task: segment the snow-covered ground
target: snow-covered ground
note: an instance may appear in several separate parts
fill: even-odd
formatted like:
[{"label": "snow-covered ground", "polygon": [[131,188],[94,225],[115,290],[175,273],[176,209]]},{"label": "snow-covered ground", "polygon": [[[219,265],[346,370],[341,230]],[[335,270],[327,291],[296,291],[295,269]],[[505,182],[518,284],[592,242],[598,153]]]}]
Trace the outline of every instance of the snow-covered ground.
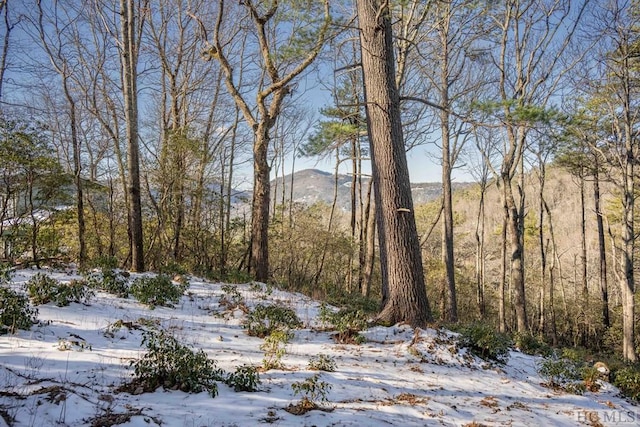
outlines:
[{"label": "snow-covered ground", "polygon": [[[159,389],[152,393],[130,394],[116,390],[133,377],[130,362],[142,357],[147,347],[141,346],[143,330],[136,327],[156,324],[196,351],[202,349],[225,371],[231,372],[243,364],[261,365],[264,353],[259,347],[265,340],[248,336],[240,324],[246,314],[241,310],[228,311],[219,301],[224,294],[222,285],[191,277],[189,290],[175,308],[157,307],[153,311],[132,298],[122,299],[99,291],[86,305],[74,303],[64,308],[49,304],[39,306],[39,324],[11,336],[0,336],[0,425],[41,426],[236,426],[274,425],[279,426],[561,426],[640,425],[640,410],[620,397],[615,387],[605,382],[597,393],[588,392],[581,396],[557,392],[544,387],[536,368],[541,359],[512,351],[506,366],[490,365],[457,347],[454,334],[435,330],[414,330],[404,325],[371,328],[363,333],[367,340],[362,345],[334,343],[330,332],[318,327],[319,303],[304,296],[275,290],[271,294],[263,287],[247,284],[236,285],[248,307],[280,301],[294,309],[304,324],[287,346],[283,359],[284,369],[261,372],[261,382],[258,392],[237,392],[220,382],[218,396],[213,398],[206,392],[195,394]],[[330,385],[321,409],[295,416],[284,409],[300,400],[291,387],[318,373],[308,369],[309,359],[320,354],[333,358],[337,366],[335,372],[321,372],[318,380]],[[14,273],[10,286],[23,292],[23,285],[38,271],[20,270]],[[50,270],[51,277],[64,281],[80,277]]]}]

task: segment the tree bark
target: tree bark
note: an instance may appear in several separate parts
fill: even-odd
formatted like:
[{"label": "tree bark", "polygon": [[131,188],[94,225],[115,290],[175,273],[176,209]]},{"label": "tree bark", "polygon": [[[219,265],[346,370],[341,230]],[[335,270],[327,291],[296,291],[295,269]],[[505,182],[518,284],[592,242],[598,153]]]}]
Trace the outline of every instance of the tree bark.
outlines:
[{"label": "tree bark", "polygon": [[610,323],[608,293],[607,266],[605,236],[603,218],[600,201],[600,181],[598,169],[598,161],[596,155],[595,168],[593,179],[594,209],[596,216],[598,239],[599,269],[599,279],[601,296],[603,325],[606,329],[610,327]]},{"label": "tree bark", "polygon": [[426,293],[419,242],[415,221],[402,129],[398,93],[396,85],[391,21],[388,2],[376,0],[357,0],[357,10],[359,22],[367,117],[372,156],[374,185],[380,246],[385,255],[381,257],[383,274],[383,290],[386,286],[388,294],[378,320],[385,323],[405,322],[416,327],[424,327],[432,319]]},{"label": "tree bark", "polygon": [[123,93],[125,110],[126,136],[128,151],[128,192],[130,200],[130,220],[129,229],[131,245],[131,270],[140,272],[145,270],[143,244],[143,230],[139,163],[137,74],[138,51],[136,19],[136,6],[134,0],[120,0],[121,12],[121,50]]}]

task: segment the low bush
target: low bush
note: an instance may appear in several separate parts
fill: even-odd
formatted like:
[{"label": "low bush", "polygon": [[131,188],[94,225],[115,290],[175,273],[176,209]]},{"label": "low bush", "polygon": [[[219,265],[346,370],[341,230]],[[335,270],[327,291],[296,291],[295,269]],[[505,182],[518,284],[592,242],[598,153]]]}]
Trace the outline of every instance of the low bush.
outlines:
[{"label": "low bush", "polygon": [[613,375],[613,384],[618,387],[623,395],[635,401],[640,401],[640,369],[637,365],[636,367],[628,366],[615,371]]},{"label": "low bush", "polygon": [[461,329],[461,345],[469,349],[475,355],[485,360],[496,361],[500,363],[506,363],[508,360],[510,347],[512,343],[509,337],[505,334],[499,332],[489,325],[481,322],[477,322],[466,326]]},{"label": "low bush", "polygon": [[337,365],[334,358],[330,356],[323,354],[317,354],[319,355],[312,356],[309,361],[308,365],[308,369],[313,370],[317,370],[329,372],[333,372],[337,369]]},{"label": "low bush", "polygon": [[90,287],[123,298],[127,298],[129,295],[129,289],[127,277],[122,273],[110,268],[103,268],[101,272],[94,272],[87,275],[85,277]]},{"label": "low bush", "polygon": [[225,306],[227,309],[232,310],[236,308],[245,304],[244,298],[238,289],[237,285],[224,284],[221,287],[223,294],[219,301],[219,305]]},{"label": "low bush", "polygon": [[550,356],[552,352],[552,348],[547,344],[540,338],[529,333],[516,333],[514,337],[515,345],[522,353],[530,355]]},{"label": "low bush", "polygon": [[142,344],[147,346],[147,352],[142,358],[131,363],[134,368],[134,381],[124,390],[138,392],[153,392],[159,387],[171,390],[179,390],[190,393],[198,393],[206,390],[213,398],[217,395],[217,381],[224,381],[223,373],[216,365],[215,361],[207,357],[203,350],[194,351],[182,344],[174,337],[163,331],[144,332]]},{"label": "low bush", "polygon": [[18,329],[29,330],[33,324],[37,323],[37,318],[38,310],[30,305],[27,297],[1,285],[0,286],[0,335],[15,333]]},{"label": "low bush", "polygon": [[0,284],[9,282],[11,279],[13,271],[13,268],[11,264],[3,262],[0,262]]},{"label": "low bush", "polygon": [[293,336],[290,332],[277,329],[267,336],[263,344],[261,344],[260,349],[264,351],[263,366],[263,370],[278,369],[282,368],[282,358],[286,353],[286,345]]},{"label": "low bush", "polygon": [[34,305],[42,305],[54,300],[56,296],[60,283],[55,279],[43,273],[36,273],[26,284],[26,291]]},{"label": "low bush", "polygon": [[331,384],[320,380],[320,374],[318,373],[300,382],[295,382],[290,385],[295,395],[301,395],[302,397],[299,406],[305,408],[312,408],[317,406],[317,401],[326,402],[328,393],[332,388]]},{"label": "low bush", "polygon": [[157,306],[165,306],[170,307],[178,302],[188,287],[182,284],[175,285],[168,276],[162,274],[154,277],[147,276],[135,279],[130,288],[130,293],[140,302],[153,308]]},{"label": "low bush", "polygon": [[228,374],[225,383],[237,392],[243,391],[250,392],[258,391],[258,387],[261,383],[260,377],[256,367],[251,365],[243,365],[236,368],[235,372]]},{"label": "low bush", "polygon": [[581,394],[586,390],[594,392],[599,390],[600,386],[598,380],[603,379],[603,373],[598,370],[598,364],[594,365],[586,363],[578,351],[574,349],[565,349],[558,354],[557,352],[545,358],[539,365],[538,372],[546,381],[545,385],[550,388],[562,390],[576,394]]},{"label": "low bush", "polygon": [[581,372],[582,366],[577,362],[569,358],[555,355],[553,355],[544,359],[540,364],[537,372],[546,380],[545,385],[550,388],[563,390],[572,392],[577,394],[581,394],[581,385],[582,376]]},{"label": "low bush", "polygon": [[336,342],[341,343],[355,343],[359,344],[364,342],[364,338],[359,332],[367,328],[368,320],[366,314],[362,311],[358,309],[342,309],[336,312],[330,310],[326,305],[322,305],[320,309],[318,318],[322,323],[331,325],[338,332],[333,337]]},{"label": "low bush", "polygon": [[71,302],[82,303],[87,303],[94,294],[85,280],[72,280],[69,284],[60,282],[43,273],[38,273],[29,280],[26,285],[27,292],[33,304],[40,305],[53,302],[58,306],[68,306]]},{"label": "low bush", "polygon": [[293,309],[280,305],[266,305],[258,304],[246,317],[243,322],[243,327],[247,329],[247,333],[251,336],[263,338],[278,330],[287,332],[293,329],[301,327],[302,323]]}]

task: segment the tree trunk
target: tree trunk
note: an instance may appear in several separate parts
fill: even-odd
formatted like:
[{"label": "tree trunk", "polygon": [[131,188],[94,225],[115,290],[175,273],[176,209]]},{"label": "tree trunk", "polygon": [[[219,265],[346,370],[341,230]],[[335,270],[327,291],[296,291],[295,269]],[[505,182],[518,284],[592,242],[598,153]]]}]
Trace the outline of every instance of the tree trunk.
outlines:
[{"label": "tree trunk", "polygon": [[632,135],[633,131],[628,120],[626,124],[626,148],[625,165],[623,181],[623,224],[622,237],[623,243],[621,261],[621,289],[623,317],[623,356],[626,361],[634,363],[638,360],[635,348],[635,315],[634,292],[634,252],[635,242],[634,227],[635,187],[633,148]]},{"label": "tree trunk", "polygon": [[457,322],[458,318],[456,295],[455,274],[454,247],[453,220],[452,192],[451,177],[451,169],[449,149],[448,125],[446,125],[446,135],[444,125],[442,137],[443,143],[443,156],[442,172],[443,210],[443,229],[442,252],[443,262],[445,269],[445,293],[446,303],[445,320],[449,322]]},{"label": "tree trunk", "polygon": [[5,25],[4,30],[2,52],[0,56],[0,100],[2,100],[3,90],[3,86],[5,75],[7,68],[7,60],[9,52],[10,39],[10,35],[15,25],[9,22],[9,15],[8,0],[0,1],[0,12],[3,16]]},{"label": "tree trunk", "polygon": [[598,161],[596,156],[595,170],[593,178],[594,209],[596,216],[598,239],[599,267],[599,279],[601,295],[603,325],[606,329],[610,327],[609,305],[608,298],[607,266],[606,251],[603,217],[600,204],[600,191],[598,165]]},{"label": "tree trunk", "polygon": [[122,68],[123,94],[125,110],[126,132],[126,137],[128,149],[128,190],[130,201],[130,220],[129,229],[131,245],[131,270],[140,272],[145,270],[143,248],[143,233],[139,160],[138,121],[137,88],[137,65],[138,59],[137,32],[135,16],[136,12],[136,6],[134,0],[120,0],[121,14],[122,47],[121,52]]},{"label": "tree trunk", "polygon": [[543,335],[545,331],[546,316],[545,309],[546,280],[547,274],[547,244],[545,243],[544,222],[544,206],[545,202],[544,193],[544,189],[546,181],[546,168],[543,160],[539,156],[539,169],[540,167],[539,178],[538,209],[539,213],[538,232],[540,256],[540,273],[541,277],[540,286],[540,295],[538,321],[539,334]]},{"label": "tree trunk", "polygon": [[360,272],[361,278],[359,279],[362,295],[369,298],[371,287],[375,256],[376,218],[374,212],[375,207],[372,198],[372,191],[373,181],[370,179],[366,195],[366,205],[363,210],[364,214],[363,219],[363,227],[360,252]]},{"label": "tree trunk", "polygon": [[476,238],[476,270],[475,274],[476,284],[476,297],[479,314],[481,319],[484,319],[486,314],[484,294],[485,286],[485,223],[486,219],[485,210],[485,197],[487,184],[486,177],[482,176],[480,184],[480,198],[478,206],[478,215],[476,221],[475,240]]},{"label": "tree trunk", "polygon": [[392,30],[388,3],[375,0],[357,0],[357,10],[359,22],[368,128],[372,155],[374,188],[378,218],[378,229],[380,245],[386,254],[383,266],[383,288],[385,279],[388,297],[377,320],[387,323],[405,322],[416,327],[424,327],[432,319],[426,292],[419,242],[415,221],[402,129],[398,95],[395,78]]},{"label": "tree trunk", "polygon": [[252,203],[251,234],[251,249],[250,266],[257,281],[267,282],[269,278],[268,230],[269,218],[270,196],[270,167],[268,163],[269,129],[270,127],[263,119],[257,127],[255,134],[254,146],[253,150],[254,156],[254,183]]},{"label": "tree trunk", "polygon": [[516,205],[513,193],[511,178],[507,173],[503,173],[502,177],[503,189],[502,193],[505,213],[507,217],[507,224],[510,252],[511,288],[514,293],[514,306],[516,318],[516,328],[518,332],[523,333],[528,332],[528,325],[526,309],[523,254],[522,237],[523,225],[520,211]]},{"label": "tree trunk", "polygon": [[580,200],[581,244],[581,253],[580,257],[581,269],[581,296],[582,300],[580,305],[579,322],[579,326],[578,324],[581,345],[586,347],[588,338],[588,309],[589,305],[588,296],[587,257],[586,223],[585,189],[584,174],[581,172],[579,177],[580,181]]},{"label": "tree trunk", "polygon": [[499,330],[501,333],[505,333],[507,328],[506,315],[506,295],[505,297],[507,282],[507,258],[506,260],[507,252],[507,219],[508,215],[505,213],[502,218],[501,237],[501,265],[500,272],[499,295]]}]

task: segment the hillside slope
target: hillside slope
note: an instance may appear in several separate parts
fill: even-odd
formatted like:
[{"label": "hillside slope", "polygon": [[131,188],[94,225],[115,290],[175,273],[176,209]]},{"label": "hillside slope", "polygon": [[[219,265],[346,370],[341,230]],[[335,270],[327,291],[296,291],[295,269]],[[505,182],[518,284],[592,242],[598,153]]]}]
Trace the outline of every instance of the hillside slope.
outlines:
[{"label": "hillside slope", "polygon": [[[616,388],[603,382],[600,392],[578,396],[545,389],[535,367],[541,360],[512,350],[507,365],[492,365],[473,356],[458,345],[455,334],[442,330],[414,330],[406,326],[376,327],[362,332],[367,341],[362,344],[336,344],[318,317],[321,304],[301,295],[274,290],[260,284],[225,285],[192,278],[188,291],[174,308],[161,307],[151,310],[131,298],[118,298],[99,291],[88,303],[59,307],[50,303],[39,307],[39,324],[17,334],[0,338],[0,425],[27,426],[112,426],[243,426],[266,425],[291,426],[454,426],[469,425],[552,426],[615,425],[613,420],[630,419],[637,409],[617,396]],[[215,399],[205,393],[191,394],[161,388],[152,393],[132,394],[116,390],[132,376],[130,364],[145,354],[140,342],[146,330],[165,330],[190,348],[202,350],[228,373],[243,364],[261,365],[264,355],[262,339],[248,336],[240,325],[255,305],[278,303],[295,309],[304,326],[296,331],[282,359],[283,368],[260,373],[262,382],[257,392],[237,392],[220,382]],[[285,410],[302,398],[291,387],[310,378],[319,373],[316,383],[325,392],[326,402],[315,396],[322,407],[296,416]],[[336,362],[336,372],[321,372],[308,369],[310,359],[322,354]],[[36,270],[19,270],[8,285],[20,292]],[[59,271],[47,271],[54,278],[66,282],[78,276]],[[240,305],[228,305],[231,296]]]}]

